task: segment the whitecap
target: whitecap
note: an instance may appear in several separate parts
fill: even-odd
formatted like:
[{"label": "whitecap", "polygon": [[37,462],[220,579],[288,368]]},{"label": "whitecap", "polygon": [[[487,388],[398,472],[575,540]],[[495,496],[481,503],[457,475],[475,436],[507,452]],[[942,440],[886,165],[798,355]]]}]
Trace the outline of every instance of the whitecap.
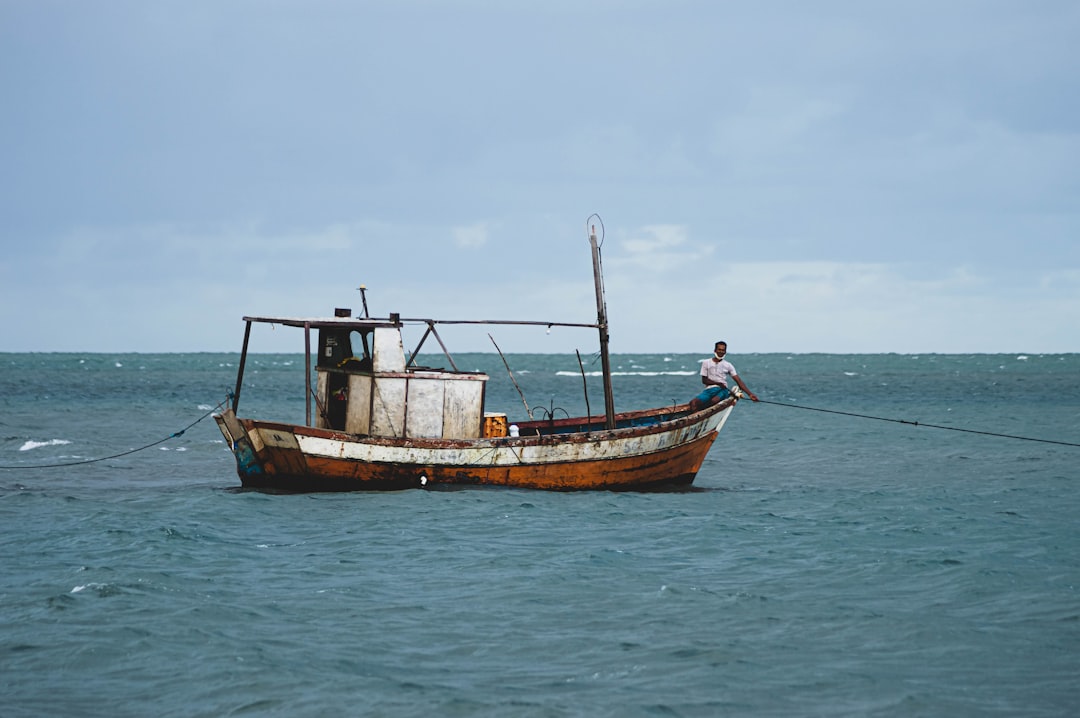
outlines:
[{"label": "whitecap", "polygon": [[1016,357],[1018,361],[1026,361],[1030,358],[1026,355],[1020,355]]},{"label": "whitecap", "polygon": [[214,408],[214,407],[205,404],[201,404],[197,406],[197,410],[208,411]]},{"label": "whitecap", "polygon": [[118,368],[120,368],[124,365],[120,362],[115,362],[114,366]]},{"label": "whitecap", "polygon": [[46,446],[65,445],[72,443],[68,440],[56,439],[43,442],[39,442],[31,440],[26,441],[19,449],[21,451],[25,451]]},{"label": "whitecap", "polygon": [[854,372],[847,371],[843,372],[845,376],[858,376],[858,372]]}]

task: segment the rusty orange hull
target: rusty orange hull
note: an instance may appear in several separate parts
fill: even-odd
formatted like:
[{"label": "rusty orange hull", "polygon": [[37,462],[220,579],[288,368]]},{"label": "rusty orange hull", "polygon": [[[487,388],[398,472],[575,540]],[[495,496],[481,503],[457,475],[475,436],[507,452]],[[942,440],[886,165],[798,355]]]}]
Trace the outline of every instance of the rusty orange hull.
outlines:
[{"label": "rusty orange hull", "polygon": [[299,491],[390,490],[461,485],[497,486],[549,490],[643,490],[690,485],[736,401],[730,400],[691,414],[685,406],[620,414],[615,430],[601,429],[597,416],[551,422],[522,422],[522,436],[463,440],[401,439],[360,436],[316,428],[236,418],[230,411],[215,417],[237,460],[238,474],[244,487]]}]

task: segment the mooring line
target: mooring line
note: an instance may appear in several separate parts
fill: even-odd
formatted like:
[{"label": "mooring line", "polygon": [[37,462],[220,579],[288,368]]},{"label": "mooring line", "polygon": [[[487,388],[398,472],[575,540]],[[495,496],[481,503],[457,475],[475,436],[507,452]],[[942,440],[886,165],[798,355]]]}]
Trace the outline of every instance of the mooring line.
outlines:
[{"label": "mooring line", "polygon": [[882,421],[968,433],[1035,442],[1076,447],[1080,447],[1080,443],[1067,442],[984,431],[932,424],[915,421],[882,417],[835,410],[758,399],[760,403],[800,409]]},{"label": "mooring line", "polygon": [[95,463],[118,458],[151,448],[171,439],[181,436],[188,430],[222,408],[231,397],[227,396],[225,400],[190,424],[182,429],[164,438],[141,447],[109,456],[72,462],[52,464],[8,466],[0,466],[0,470],[40,469],[68,467]]}]

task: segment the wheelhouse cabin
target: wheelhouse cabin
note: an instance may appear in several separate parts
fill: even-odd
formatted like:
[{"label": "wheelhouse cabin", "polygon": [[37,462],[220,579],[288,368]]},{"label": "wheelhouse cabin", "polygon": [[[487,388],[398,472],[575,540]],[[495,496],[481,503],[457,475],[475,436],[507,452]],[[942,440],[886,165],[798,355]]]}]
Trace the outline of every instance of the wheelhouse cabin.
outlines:
[{"label": "wheelhouse cabin", "polygon": [[245,317],[246,322],[261,322],[303,327],[305,331],[307,362],[311,362],[310,329],[317,329],[316,378],[314,393],[309,392],[307,425],[362,436],[402,439],[475,439],[485,435],[484,406],[487,375],[483,373],[458,371],[448,353],[446,358],[454,368],[450,370],[416,366],[413,362],[427,337],[435,333],[432,323],[408,361],[403,346],[400,321],[395,314],[388,319],[348,318],[348,309],[338,309],[336,317],[323,319],[296,319]]}]

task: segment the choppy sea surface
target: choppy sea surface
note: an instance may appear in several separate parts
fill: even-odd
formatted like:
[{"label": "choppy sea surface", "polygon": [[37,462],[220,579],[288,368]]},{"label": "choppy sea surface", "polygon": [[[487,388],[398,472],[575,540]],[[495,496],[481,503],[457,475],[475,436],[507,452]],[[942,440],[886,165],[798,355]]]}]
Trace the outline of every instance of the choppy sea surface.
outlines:
[{"label": "choppy sea surface", "polygon": [[[1080,707],[1080,355],[734,355],[730,357],[763,403],[740,402],[690,491],[667,493],[558,493],[481,489],[326,495],[284,495],[239,490],[233,460],[208,414],[234,385],[237,357],[231,354],[0,354],[0,716],[1072,716]],[[574,355],[507,355],[518,384],[534,412],[575,413],[604,405],[596,376],[584,380]],[[685,401],[698,390],[698,355],[615,355],[615,406],[627,409]],[[250,356],[240,413],[291,421],[304,420],[304,362],[301,355]],[[525,408],[497,353],[454,356],[459,367],[490,372],[487,408],[521,417]]]}]

